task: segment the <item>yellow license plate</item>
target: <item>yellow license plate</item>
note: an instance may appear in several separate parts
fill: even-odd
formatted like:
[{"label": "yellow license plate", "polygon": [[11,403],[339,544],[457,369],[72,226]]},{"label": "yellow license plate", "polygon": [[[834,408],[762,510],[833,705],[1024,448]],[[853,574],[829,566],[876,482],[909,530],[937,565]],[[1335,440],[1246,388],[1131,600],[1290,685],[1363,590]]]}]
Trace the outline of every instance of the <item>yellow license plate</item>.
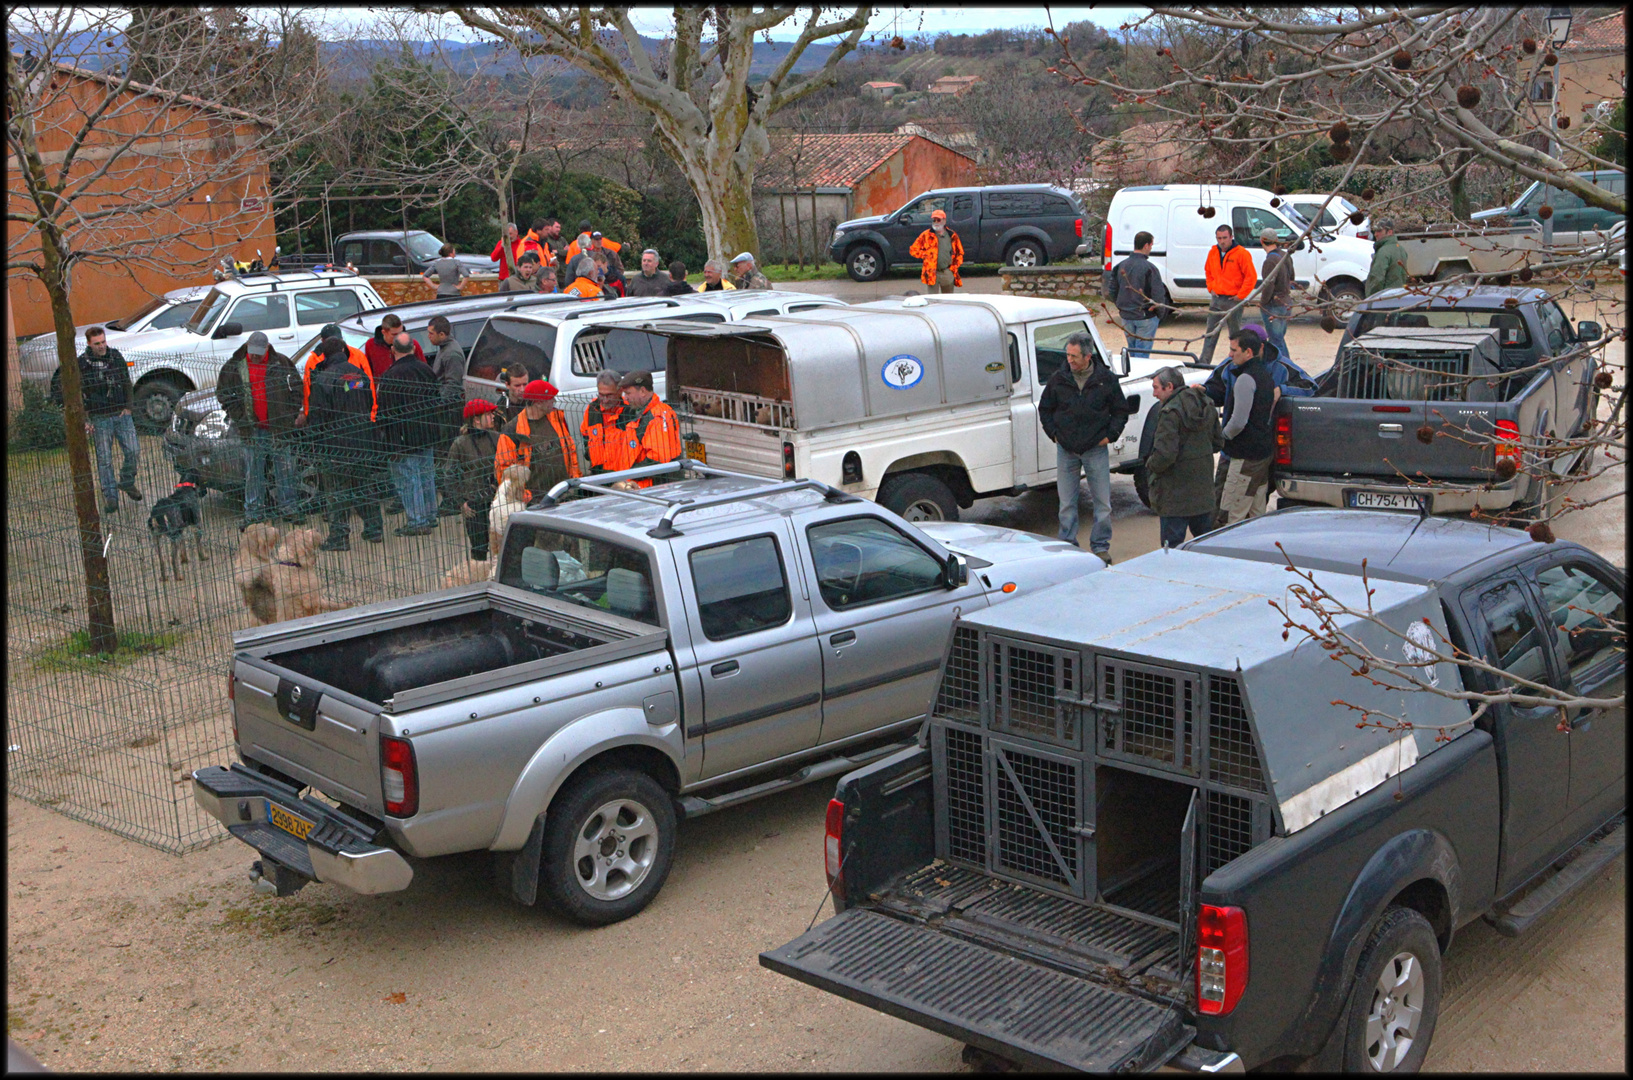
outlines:
[{"label": "yellow license plate", "polygon": [[285,810],[276,804],[268,802],[268,818],[274,826],[304,841],[315,826],[314,822],[309,821]]},{"label": "yellow license plate", "polygon": [[685,443],[685,455],[689,458],[694,459],[702,463],[707,464],[706,448],[702,442],[698,440],[690,440]]}]

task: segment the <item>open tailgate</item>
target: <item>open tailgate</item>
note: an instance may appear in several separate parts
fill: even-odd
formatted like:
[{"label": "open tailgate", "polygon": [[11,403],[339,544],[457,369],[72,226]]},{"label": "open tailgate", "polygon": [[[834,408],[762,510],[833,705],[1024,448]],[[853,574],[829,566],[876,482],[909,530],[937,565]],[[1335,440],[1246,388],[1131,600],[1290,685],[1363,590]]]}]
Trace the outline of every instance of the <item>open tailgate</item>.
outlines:
[{"label": "open tailgate", "polygon": [[1031,1067],[1108,1072],[1153,1069],[1165,1063],[1191,1042],[1194,1032],[1179,1009],[1120,989],[1114,989],[941,931],[864,908],[852,908],[783,946],[759,955],[764,967]]}]

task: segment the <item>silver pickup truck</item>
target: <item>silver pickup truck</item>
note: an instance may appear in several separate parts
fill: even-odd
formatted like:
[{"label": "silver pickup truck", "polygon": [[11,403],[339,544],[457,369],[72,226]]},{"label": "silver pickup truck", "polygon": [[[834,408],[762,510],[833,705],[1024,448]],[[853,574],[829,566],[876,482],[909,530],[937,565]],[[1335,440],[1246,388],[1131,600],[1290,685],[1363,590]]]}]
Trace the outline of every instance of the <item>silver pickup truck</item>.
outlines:
[{"label": "silver pickup truck", "polygon": [[[509,522],[495,580],[240,632],[231,677],[235,738],[242,763],[193,773],[195,800],[262,856],[251,873],[259,891],[286,895],[316,879],[366,894],[402,890],[413,877],[407,857],[492,850],[499,880],[524,905],[540,897],[573,921],[598,926],[632,916],[653,899],[669,872],[679,819],[849,771],[890,751],[923,720],[951,623],[965,613],[1100,569],[1100,560],[1073,547],[1012,530],[969,524],[910,525],[889,510],[812,480],[768,481],[685,462],[566,482]],[[653,477],[675,480],[640,490],[614,490],[614,481]]]}]

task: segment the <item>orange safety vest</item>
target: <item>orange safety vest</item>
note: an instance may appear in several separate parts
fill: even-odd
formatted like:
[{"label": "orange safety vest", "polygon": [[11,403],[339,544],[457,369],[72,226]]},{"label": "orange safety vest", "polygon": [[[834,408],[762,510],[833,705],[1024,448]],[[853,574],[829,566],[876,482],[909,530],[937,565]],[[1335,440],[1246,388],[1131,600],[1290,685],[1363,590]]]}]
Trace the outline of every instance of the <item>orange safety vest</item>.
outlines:
[{"label": "orange safety vest", "polygon": [[[371,390],[371,422],[377,419],[378,400],[374,374],[363,351],[347,344],[349,362],[363,370],[368,377]],[[324,360],[323,353],[315,351],[308,356],[303,368],[303,393],[302,414],[307,415],[309,408],[310,380],[313,368]]]},{"label": "orange safety vest", "polygon": [[600,298],[603,293],[603,286],[596,283],[591,279],[583,277],[578,277],[562,292],[574,294],[585,300]]},{"label": "orange safety vest", "polygon": [[[525,409],[514,418],[514,436],[508,431],[501,434],[495,456],[495,484],[502,484],[504,471],[513,464],[531,465],[530,425]],[[581,477],[576,441],[570,433],[564,413],[558,408],[546,414],[560,441],[569,477]],[[529,491],[529,500],[536,493]]]},{"label": "orange safety vest", "polygon": [[623,408],[620,404],[619,412],[609,418],[603,413],[599,398],[590,402],[585,411],[581,424],[581,433],[584,437],[591,474],[620,471],[630,467],[627,449],[627,439],[618,423]]},{"label": "orange safety vest", "polygon": [[[654,394],[645,409],[635,413],[621,428],[627,462],[623,468],[632,468],[675,461],[681,456],[682,448],[679,422],[674,410]],[[634,481],[639,487],[648,487],[653,482],[649,479]]]},{"label": "orange safety vest", "polygon": [[538,252],[542,266],[555,266],[554,254],[549,247],[534,231],[530,230],[520,242],[517,257],[529,250]]}]

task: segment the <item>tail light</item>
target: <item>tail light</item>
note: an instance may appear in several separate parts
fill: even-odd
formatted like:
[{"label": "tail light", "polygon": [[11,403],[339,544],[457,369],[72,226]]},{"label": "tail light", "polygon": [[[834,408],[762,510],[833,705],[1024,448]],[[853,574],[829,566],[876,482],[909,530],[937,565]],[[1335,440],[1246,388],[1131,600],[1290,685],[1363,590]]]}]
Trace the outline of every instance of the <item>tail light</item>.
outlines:
[{"label": "tail light", "polygon": [[381,735],[381,768],[385,813],[395,817],[409,817],[418,812],[417,768],[412,744],[408,740]]},{"label": "tail light", "polygon": [[1292,465],[1292,446],[1291,417],[1287,415],[1280,415],[1275,418],[1275,441],[1276,449],[1274,461],[1274,465]]},{"label": "tail light", "polygon": [[1500,419],[1495,422],[1497,443],[1495,449],[1496,459],[1501,460],[1506,458],[1513,461],[1517,466],[1520,462],[1521,452],[1519,440],[1519,430],[1516,421]]},{"label": "tail light", "polygon": [[1370,231],[1362,230],[1356,233],[1358,239],[1368,240],[1372,239]]},{"label": "tail light", "polygon": [[1382,413],[1408,413],[1412,411],[1411,406],[1399,405],[1373,405],[1371,411]]},{"label": "tail light", "polygon": [[1105,231],[1103,251],[1104,265],[1104,270],[1108,272],[1112,269],[1113,248],[1112,229],[1112,224],[1108,221]]},{"label": "tail light", "polygon": [[1075,233],[1078,238],[1082,238],[1083,234],[1083,222],[1082,218],[1077,218],[1074,222]]},{"label": "tail light", "polygon": [[841,801],[834,799],[828,804],[825,822],[825,868],[829,888],[836,896],[841,895],[843,888],[841,876],[841,847],[842,825],[845,806]]},{"label": "tail light", "polygon": [[785,478],[792,480],[795,476],[795,452],[791,442],[784,442],[782,447],[783,461],[783,473]]},{"label": "tail light", "polygon": [[1200,1014],[1225,1015],[1232,1011],[1242,996],[1248,977],[1248,946],[1245,913],[1241,908],[1202,905],[1198,914],[1197,1001]]}]

